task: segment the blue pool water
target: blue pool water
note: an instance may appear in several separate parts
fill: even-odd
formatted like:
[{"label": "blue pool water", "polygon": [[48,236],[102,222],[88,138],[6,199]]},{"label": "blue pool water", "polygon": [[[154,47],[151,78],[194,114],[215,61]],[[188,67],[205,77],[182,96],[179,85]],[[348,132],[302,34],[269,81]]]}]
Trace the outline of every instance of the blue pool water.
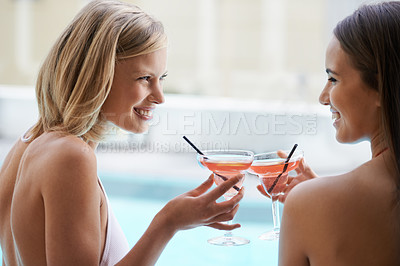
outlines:
[{"label": "blue pool water", "polygon": [[[258,235],[272,228],[270,213],[270,202],[266,200],[262,202],[255,202],[244,197],[234,221],[241,223],[242,227],[233,231],[234,234],[248,238],[251,242],[247,245],[234,247],[222,247],[209,244],[206,239],[224,234],[223,231],[216,230],[208,227],[204,227],[178,232],[164,250],[156,265],[163,266],[177,265],[206,266],[267,265],[277,265],[278,241],[263,241],[258,239]],[[110,200],[110,204],[122,227],[131,247],[132,247],[144,232],[157,212],[172,198],[197,186],[199,182],[170,179],[163,181],[155,177],[136,177],[102,173],[101,178]]]},{"label": "blue pool water", "polygon": [[[234,247],[222,247],[209,244],[207,239],[224,234],[224,232],[207,227],[201,227],[177,233],[167,246],[156,264],[161,266],[178,265],[208,266],[265,265],[277,265],[278,259],[278,241],[264,241],[257,239],[260,234],[272,228],[271,203],[267,198],[261,201],[249,200],[245,198],[241,201],[239,210],[234,221],[239,223],[243,226],[232,233],[248,238],[251,242],[247,245]],[[101,178],[110,199],[110,203],[128,239],[130,246],[134,245],[146,229],[157,212],[172,198],[197,186],[199,182],[178,180],[174,178],[166,178],[161,181],[156,177],[131,177],[119,175],[103,174]]]},{"label": "blue pool water", "polygon": [[[223,234],[223,231],[219,231],[208,227],[201,227],[190,230],[178,232],[165,249],[158,261],[157,265],[189,265],[193,266],[216,265],[216,266],[227,265],[231,266],[238,265],[277,265],[278,242],[262,241],[257,238],[259,234],[272,226],[269,224],[261,224],[249,223],[242,223],[242,228],[235,230],[233,233],[247,238],[251,241],[248,245],[233,247],[223,247],[211,245],[207,243],[207,239]],[[110,200],[113,208],[131,246],[139,239],[158,210],[162,208],[163,204],[146,200],[140,200],[130,201],[123,198],[112,198]]]}]

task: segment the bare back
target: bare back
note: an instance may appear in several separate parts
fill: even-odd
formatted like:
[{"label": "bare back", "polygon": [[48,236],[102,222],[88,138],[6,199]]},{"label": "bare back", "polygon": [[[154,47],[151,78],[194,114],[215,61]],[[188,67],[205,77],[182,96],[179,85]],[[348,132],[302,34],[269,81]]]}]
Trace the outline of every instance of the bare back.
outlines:
[{"label": "bare back", "polygon": [[400,245],[399,216],[395,208],[395,185],[393,174],[387,170],[388,161],[383,156],[379,156],[349,173],[338,176],[317,178],[298,185],[289,195],[285,203],[284,214],[282,222],[282,233],[280,245],[280,265],[399,265],[400,259],[398,249]]},{"label": "bare back", "polygon": [[[61,248],[56,245],[80,245],[80,243],[73,243],[80,239],[67,229],[79,228],[84,222],[89,223],[90,227],[77,230],[77,234],[84,229],[91,231],[96,230],[88,242],[93,241],[96,255],[100,258],[104,246],[107,220],[107,212],[104,195],[97,183],[96,165],[93,152],[86,143],[73,136],[65,136],[55,133],[46,133],[29,144],[19,140],[10,151],[3,164],[0,174],[0,242],[3,252],[3,259],[6,265],[45,265],[59,260],[62,255]],[[74,218],[94,206],[98,206],[85,217],[81,218]],[[81,212],[79,200],[83,201],[86,196]],[[80,182],[84,188],[79,187]],[[78,170],[84,174],[80,175]],[[64,252],[68,250],[67,246]]]},{"label": "bare back", "polygon": [[23,141],[18,141],[13,147],[7,156],[2,166],[0,173],[0,244],[2,248],[3,252],[3,261],[8,265],[18,265],[16,257],[10,223],[11,204],[13,195],[14,187],[19,166],[20,161],[23,154],[28,145],[22,142]]}]

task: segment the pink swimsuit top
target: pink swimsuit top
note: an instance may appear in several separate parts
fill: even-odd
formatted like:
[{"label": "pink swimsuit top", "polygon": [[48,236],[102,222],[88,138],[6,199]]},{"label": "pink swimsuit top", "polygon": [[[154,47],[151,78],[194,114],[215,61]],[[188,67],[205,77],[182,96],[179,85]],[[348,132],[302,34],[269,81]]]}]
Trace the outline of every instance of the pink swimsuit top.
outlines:
[{"label": "pink swimsuit top", "polygon": [[106,241],[104,249],[102,258],[99,266],[105,266],[114,265],[122,259],[129,251],[129,246],[126,238],[112,210],[106,193],[99,178],[99,182],[104,193],[106,198],[108,211],[108,216],[106,236]]},{"label": "pink swimsuit top", "polygon": [[[98,178],[99,183],[104,194],[106,199],[107,205],[107,218],[106,241],[102,257],[100,262],[100,266],[107,266],[114,265],[120,261],[129,251],[129,246],[126,238],[113,212],[109,203],[109,200],[100,179]],[[21,141],[26,143],[30,141],[30,137],[26,137],[26,133],[21,137]]]}]

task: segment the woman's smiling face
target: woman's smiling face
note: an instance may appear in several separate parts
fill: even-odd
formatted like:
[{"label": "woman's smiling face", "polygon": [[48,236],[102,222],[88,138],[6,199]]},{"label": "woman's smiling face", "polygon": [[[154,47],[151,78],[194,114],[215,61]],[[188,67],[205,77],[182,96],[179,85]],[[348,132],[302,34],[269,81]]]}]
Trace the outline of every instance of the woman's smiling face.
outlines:
[{"label": "woman's smiling face", "polygon": [[336,138],[339,142],[346,143],[354,142],[364,138],[371,139],[379,133],[379,110],[380,104],[379,93],[368,86],[361,78],[361,74],[352,64],[349,57],[343,50],[338,40],[334,36],[326,49],[326,71],[328,75],[328,81],[319,98],[321,104],[326,105],[330,105],[332,114],[333,124],[336,129]]},{"label": "woman's smiling face", "polygon": [[152,113],[156,105],[160,104],[164,102],[163,87],[163,81],[166,76],[167,54],[167,49],[164,48],[151,53],[137,56],[117,62],[115,68],[114,77],[110,93],[102,107],[102,113],[106,119],[121,128],[134,133],[144,133],[148,128],[148,121],[152,119]]}]

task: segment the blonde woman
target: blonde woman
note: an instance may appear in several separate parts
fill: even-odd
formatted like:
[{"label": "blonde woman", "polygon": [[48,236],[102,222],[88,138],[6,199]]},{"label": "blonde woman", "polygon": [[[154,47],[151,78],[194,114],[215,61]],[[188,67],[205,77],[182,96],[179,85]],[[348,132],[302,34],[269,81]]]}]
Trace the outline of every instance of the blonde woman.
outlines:
[{"label": "blonde woman", "polygon": [[133,133],[139,133],[146,130],[154,108],[164,102],[162,83],[166,76],[167,40],[161,24],[135,6],[116,1],[91,1],[76,17],[56,42],[40,70],[36,87],[36,92],[40,117],[38,122],[17,141],[6,158],[0,172],[0,243],[3,254],[3,265],[153,265],[168,242],[177,231],[203,225],[226,230],[237,228],[238,224],[228,225],[221,222],[233,219],[243,194],[243,190],[230,201],[219,203],[214,202],[239,180],[239,176],[208,192],[213,182],[211,177],[197,188],[170,201],[155,217],[144,234],[131,250],[109,206],[106,194],[97,175],[95,149],[106,129],[106,122],[111,122],[117,126]]}]

